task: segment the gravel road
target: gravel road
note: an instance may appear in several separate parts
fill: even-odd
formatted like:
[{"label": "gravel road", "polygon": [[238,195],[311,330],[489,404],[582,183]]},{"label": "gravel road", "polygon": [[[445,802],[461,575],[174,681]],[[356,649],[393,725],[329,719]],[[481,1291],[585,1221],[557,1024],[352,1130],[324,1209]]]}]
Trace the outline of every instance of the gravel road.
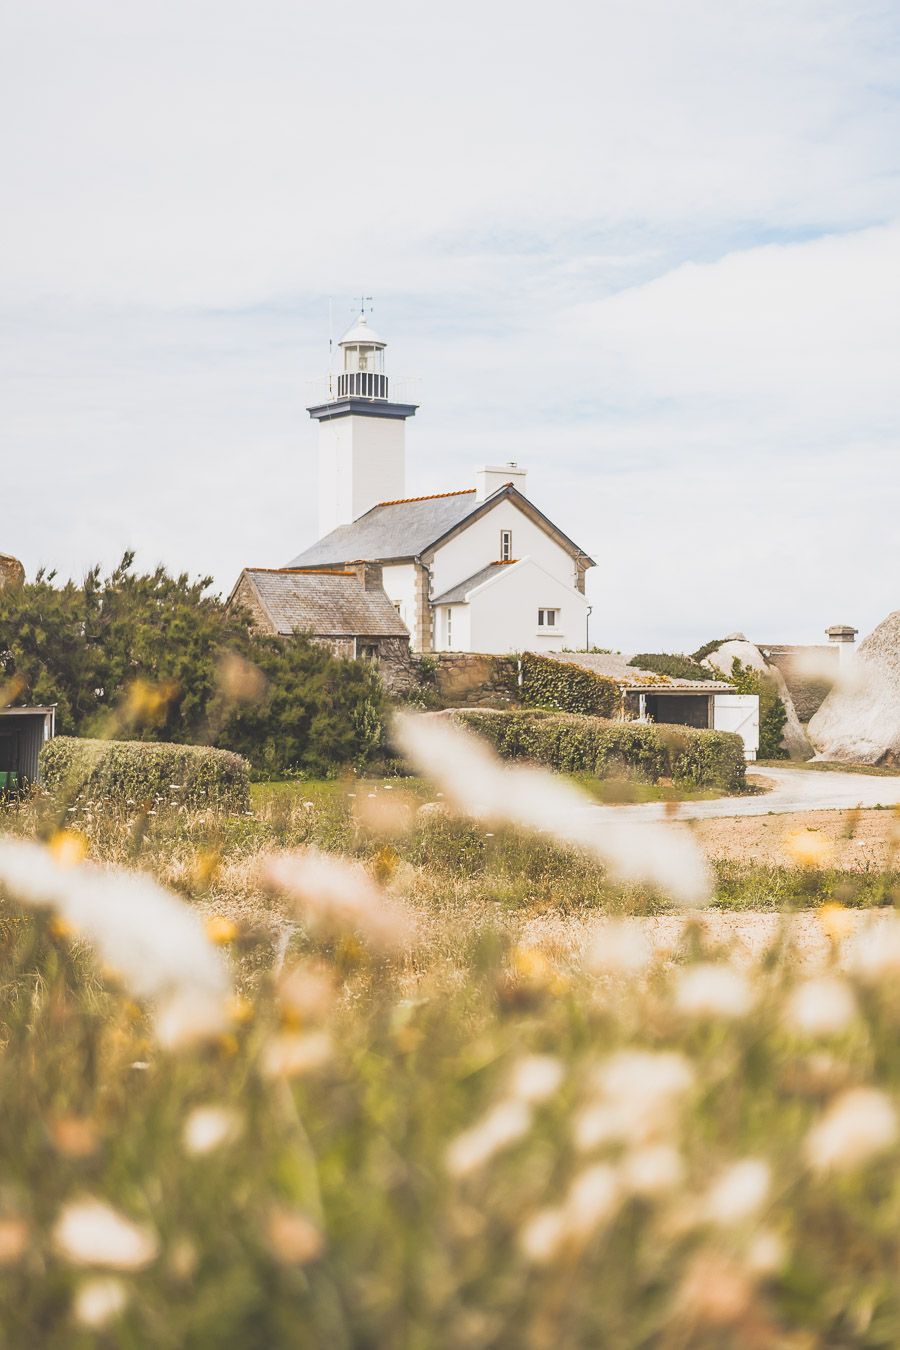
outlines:
[{"label": "gravel road", "polygon": [[831,772],[785,767],[766,767],[756,776],[775,786],[760,795],[727,797],[716,800],[679,803],[676,811],[669,803],[647,803],[611,806],[599,805],[585,809],[622,818],[623,814],[633,819],[664,820],[713,819],[727,817],[745,817],[802,812],[900,806],[900,776],[882,776],[851,772]]}]

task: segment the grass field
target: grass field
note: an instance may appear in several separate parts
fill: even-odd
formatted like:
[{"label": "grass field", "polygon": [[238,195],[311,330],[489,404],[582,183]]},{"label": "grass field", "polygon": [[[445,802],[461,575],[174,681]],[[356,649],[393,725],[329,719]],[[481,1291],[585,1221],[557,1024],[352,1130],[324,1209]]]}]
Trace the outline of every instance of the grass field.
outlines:
[{"label": "grass field", "polygon": [[[732,961],[719,929],[695,914],[662,949],[631,917],[673,908],[664,887],[640,878],[653,859],[635,857],[635,878],[617,883],[590,849],[509,822],[556,792],[553,780],[499,773],[501,823],[451,812],[450,765],[446,793],[421,779],[257,785],[246,817],[96,802],[70,812],[65,802],[37,799],[2,814],[0,941],[0,1341],[15,1347],[469,1347],[712,1347],[889,1346],[900,1342],[900,1175],[899,924],[890,908],[851,928],[849,909],[895,901],[897,875],[837,872],[805,841],[792,868],[717,863],[714,904],[814,912],[823,937],[817,965],[798,955],[790,928],[776,929],[752,960]],[[646,832],[628,846],[652,853],[672,836]],[[491,787],[461,762],[473,803]]]}]

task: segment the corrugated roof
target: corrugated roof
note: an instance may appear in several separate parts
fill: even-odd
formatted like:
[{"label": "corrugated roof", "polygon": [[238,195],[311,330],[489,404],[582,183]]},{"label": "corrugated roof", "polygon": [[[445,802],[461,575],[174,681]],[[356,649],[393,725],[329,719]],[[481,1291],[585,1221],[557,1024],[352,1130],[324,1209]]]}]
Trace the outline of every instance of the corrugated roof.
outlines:
[{"label": "corrugated roof", "polygon": [[466,580],[459,583],[441,595],[432,600],[432,604],[460,603],[465,601],[467,594],[488,579],[504,568],[513,565],[513,560],[503,562],[497,561],[485,566]]},{"label": "corrugated roof", "polygon": [[476,508],[475,489],[455,493],[383,503],[375,506],[351,524],[340,526],[293,559],[289,567],[337,564],[359,559],[376,561],[397,558],[416,557],[433,542],[460,522]]},{"label": "corrugated roof", "polygon": [[300,632],[330,637],[409,637],[409,632],[382,588],[366,590],[354,573],[253,569],[245,569],[243,575],[248,577],[276,632],[285,635]]}]

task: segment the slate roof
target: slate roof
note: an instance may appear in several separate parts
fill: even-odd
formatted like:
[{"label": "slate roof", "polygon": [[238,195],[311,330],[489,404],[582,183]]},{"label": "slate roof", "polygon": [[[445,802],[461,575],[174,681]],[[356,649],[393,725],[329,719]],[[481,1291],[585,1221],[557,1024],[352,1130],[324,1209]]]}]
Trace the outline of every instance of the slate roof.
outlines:
[{"label": "slate roof", "polygon": [[253,569],[244,569],[242,577],[248,580],[277,633],[287,635],[298,631],[325,637],[409,637],[409,632],[382,588],[366,590],[355,573]]},{"label": "slate roof", "polygon": [[352,523],[338,527],[293,559],[289,567],[311,567],[332,565],[362,559],[374,561],[417,556],[436,540],[463,520],[477,507],[475,488],[452,493],[380,503]]},{"label": "slate roof", "polygon": [[487,565],[467,579],[457,584],[441,595],[432,600],[432,604],[460,603],[465,601],[468,593],[503,569],[512,565],[512,562],[501,562],[497,561]]}]

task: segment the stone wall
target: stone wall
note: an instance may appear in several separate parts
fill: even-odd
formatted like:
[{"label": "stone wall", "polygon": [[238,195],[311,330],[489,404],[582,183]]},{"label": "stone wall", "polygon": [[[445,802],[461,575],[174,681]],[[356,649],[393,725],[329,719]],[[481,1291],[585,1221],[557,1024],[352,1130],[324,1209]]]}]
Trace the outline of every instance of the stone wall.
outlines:
[{"label": "stone wall", "polygon": [[518,662],[516,658],[474,653],[445,653],[433,653],[429,659],[434,663],[436,692],[443,707],[507,707],[517,702],[518,686]]},{"label": "stone wall", "polygon": [[[760,649],[768,662],[780,670],[791,696],[799,719],[804,723],[810,721],[824,701],[838,676],[840,650],[836,644],[813,646],[779,644],[775,645],[760,645]],[[833,672],[831,678],[826,678],[829,671]]]}]

